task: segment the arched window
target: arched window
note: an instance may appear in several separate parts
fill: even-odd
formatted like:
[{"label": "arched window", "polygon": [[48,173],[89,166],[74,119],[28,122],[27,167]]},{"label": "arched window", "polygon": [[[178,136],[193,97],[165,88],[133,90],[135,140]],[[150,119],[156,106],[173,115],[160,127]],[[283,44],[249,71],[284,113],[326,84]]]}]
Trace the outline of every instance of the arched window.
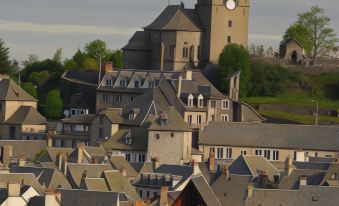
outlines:
[{"label": "arched window", "polygon": [[200,94],[198,97],[198,107],[203,107],[204,105],[204,97]]},{"label": "arched window", "polygon": [[193,106],[193,102],[194,98],[192,94],[191,94],[188,96],[188,100],[187,105],[189,106]]}]

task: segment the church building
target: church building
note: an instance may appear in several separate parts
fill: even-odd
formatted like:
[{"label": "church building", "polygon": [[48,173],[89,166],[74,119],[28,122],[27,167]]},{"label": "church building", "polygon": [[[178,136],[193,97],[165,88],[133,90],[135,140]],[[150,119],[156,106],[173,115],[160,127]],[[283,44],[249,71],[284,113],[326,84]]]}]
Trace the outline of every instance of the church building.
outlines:
[{"label": "church building", "polygon": [[194,9],[185,8],[184,4],[178,5],[168,5],[165,9],[150,25],[144,27],[144,31],[136,31],[128,43],[123,49],[123,61],[125,69],[148,69],[172,71],[187,69],[191,69],[209,64],[217,64],[221,52],[227,44],[234,43],[247,47],[248,41],[249,0],[198,0]]}]

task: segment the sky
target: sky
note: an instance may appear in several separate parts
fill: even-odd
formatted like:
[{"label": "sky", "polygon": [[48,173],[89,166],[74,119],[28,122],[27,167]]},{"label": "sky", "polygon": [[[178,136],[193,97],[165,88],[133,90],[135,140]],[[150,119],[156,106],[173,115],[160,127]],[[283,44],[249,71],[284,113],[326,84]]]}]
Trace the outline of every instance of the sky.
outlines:
[{"label": "sky", "polygon": [[[20,61],[26,60],[29,54],[34,54],[38,55],[40,59],[52,58],[57,48],[63,48],[63,58],[71,57],[79,47],[82,49],[86,43],[97,39],[101,39],[105,41],[110,49],[118,49],[122,47],[126,44],[133,33],[152,22],[168,4],[168,0],[0,0],[0,36],[10,48],[10,56]],[[270,45],[277,48],[282,35],[288,26],[294,22],[297,18],[297,13],[303,12],[307,10],[313,5],[318,5],[325,9],[327,15],[332,19],[331,26],[339,33],[339,14],[337,10],[339,7],[339,0],[251,0],[249,34],[250,43],[258,44],[262,44],[267,47]],[[184,0],[185,7],[193,8],[196,0]],[[170,4],[179,4],[180,0],[169,0]]]}]

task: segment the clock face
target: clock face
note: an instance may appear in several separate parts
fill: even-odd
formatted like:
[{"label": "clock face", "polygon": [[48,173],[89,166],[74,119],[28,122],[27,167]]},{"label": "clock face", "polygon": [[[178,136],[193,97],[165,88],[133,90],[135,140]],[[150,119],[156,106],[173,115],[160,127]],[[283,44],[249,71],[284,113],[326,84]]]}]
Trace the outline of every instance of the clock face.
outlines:
[{"label": "clock face", "polygon": [[236,2],[233,0],[227,0],[226,5],[227,9],[232,10],[234,10],[236,7]]}]

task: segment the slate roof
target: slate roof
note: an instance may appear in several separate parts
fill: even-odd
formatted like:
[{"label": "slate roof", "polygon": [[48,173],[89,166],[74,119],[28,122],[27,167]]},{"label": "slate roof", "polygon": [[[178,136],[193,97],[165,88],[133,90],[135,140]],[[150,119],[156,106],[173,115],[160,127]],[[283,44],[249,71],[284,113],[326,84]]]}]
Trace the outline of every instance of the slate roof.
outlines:
[{"label": "slate roof", "polygon": [[307,178],[307,184],[310,185],[319,186],[321,182],[324,177],[325,173],[324,171],[310,170],[304,170],[294,169],[291,174],[287,176],[283,176],[279,183],[278,188],[281,189],[290,189],[295,190],[299,189],[300,181],[300,177],[302,176],[306,176]]},{"label": "slate roof", "polygon": [[207,205],[220,206],[222,205],[213,191],[205,179],[202,175],[198,176],[193,176],[191,179],[191,181],[199,192],[201,196],[206,204]]},{"label": "slate roof", "polygon": [[98,72],[92,71],[85,72],[81,71],[69,70],[71,71],[66,71],[62,76],[61,78],[71,82],[86,85],[96,87],[98,83]]},{"label": "slate roof", "polygon": [[99,115],[105,115],[109,120],[112,124],[122,124],[126,123],[126,122],[122,116],[121,116],[119,111],[112,109],[107,109],[105,110],[104,110],[100,112],[99,111]]},{"label": "slate roof", "polygon": [[0,82],[0,100],[13,101],[33,101],[35,102],[38,101],[24,90],[17,84],[12,80],[10,79],[2,79]]},{"label": "slate roof", "polygon": [[64,124],[65,123],[76,123],[87,124],[91,124],[96,115],[94,114],[86,114],[82,115],[78,115],[72,116],[68,118],[62,120]]},{"label": "slate roof", "polygon": [[202,145],[221,145],[237,147],[247,147],[270,148],[275,148],[292,149],[296,150],[300,147],[306,150],[331,151],[337,151],[339,147],[339,127],[319,126],[293,125],[272,124],[254,123],[234,123],[214,122],[210,122],[203,132],[199,142]]},{"label": "slate roof", "polygon": [[0,177],[0,185],[6,185],[9,183],[14,181],[21,182],[25,185],[27,185],[31,186],[40,193],[45,191],[46,189],[46,187],[42,186],[39,182],[38,180],[33,173],[10,173],[8,174],[1,174]]},{"label": "slate roof", "polygon": [[335,186],[339,186],[339,181],[338,177],[336,178],[332,178],[332,176],[334,173],[339,174],[339,163],[332,163],[328,169],[325,175],[324,176],[324,177],[320,184],[323,185]]},{"label": "slate roof", "polygon": [[41,115],[36,109],[30,106],[22,106],[6,121],[4,122],[7,124],[11,124],[30,125],[40,125],[47,124],[47,122],[46,118]]},{"label": "slate roof", "polygon": [[137,172],[127,160],[122,156],[111,156],[110,159],[110,161],[112,165],[114,168],[115,169],[119,170],[119,171],[123,169],[126,170],[127,174],[127,177],[130,177],[135,178],[138,174]]},{"label": "slate roof", "polygon": [[117,206],[118,204],[118,193],[110,192],[93,191],[79,190],[67,190],[63,189],[58,191],[62,192],[61,193],[61,205],[64,206],[72,206],[76,205],[87,206]]},{"label": "slate roof", "polygon": [[193,9],[186,9],[181,5],[169,5],[150,25],[144,28],[146,30],[165,30],[186,31],[200,32],[203,30],[200,23],[199,19]]},{"label": "slate roof", "polygon": [[109,191],[104,178],[86,178],[82,181],[84,181],[84,185],[81,185],[82,188],[83,186],[85,187],[81,189],[84,189],[94,191],[100,191],[104,192]]},{"label": "slate roof", "polygon": [[19,157],[17,156],[21,155],[25,155],[27,159],[32,160],[34,160],[36,153],[42,150],[46,150],[47,147],[46,142],[47,141],[33,140],[0,140],[0,146],[11,145],[12,145],[12,148],[13,156]]},{"label": "slate roof", "polygon": [[150,50],[150,45],[146,44],[145,36],[145,32],[143,31],[136,31],[131,38],[126,46],[121,49],[126,50]]}]

